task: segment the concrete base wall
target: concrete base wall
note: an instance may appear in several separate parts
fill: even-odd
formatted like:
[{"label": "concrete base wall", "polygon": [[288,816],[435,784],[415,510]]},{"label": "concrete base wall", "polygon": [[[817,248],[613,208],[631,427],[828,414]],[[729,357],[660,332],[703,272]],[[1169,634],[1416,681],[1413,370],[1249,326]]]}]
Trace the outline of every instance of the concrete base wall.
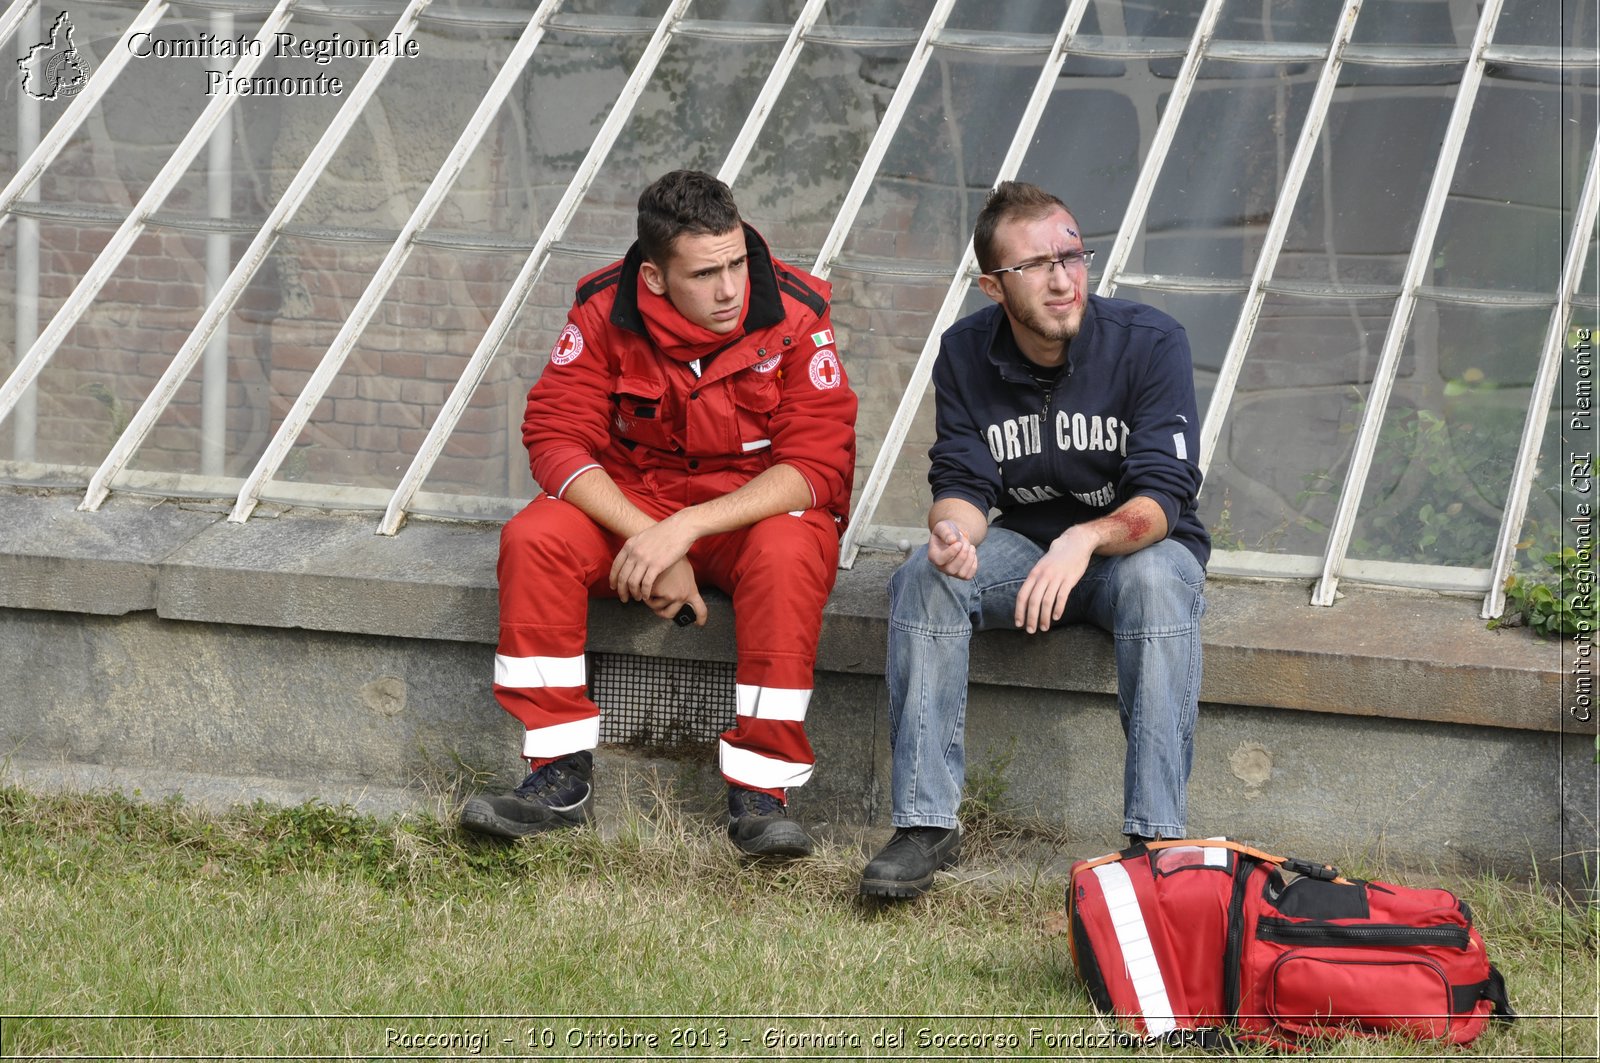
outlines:
[{"label": "concrete base wall", "polygon": [[[320,799],[382,812],[421,806],[437,811],[471,787],[513,784],[522,774],[519,726],[499,710],[491,696],[492,648],[479,643],[167,620],[147,611],[112,617],[0,608],[0,781],[44,789],[112,788],[156,798],[173,792],[207,803]],[[1335,861],[1374,856],[1413,867],[1479,867],[1556,879],[1562,853],[1575,882],[1594,846],[1596,794],[1592,736],[1207,703],[1202,706],[1190,798],[1190,832],[1251,839],[1268,847]],[[1123,744],[1113,695],[976,684],[969,703],[969,780],[1009,811],[1062,828],[1080,857],[1119,845]],[[882,675],[821,671],[808,724],[820,762],[813,782],[795,795],[796,810],[810,823],[882,826],[888,816],[888,744]],[[714,803],[719,786],[709,748],[669,762],[686,790]]]},{"label": "concrete base wall", "polygon": [[[1376,857],[1413,867],[1484,868],[1524,876],[1536,865],[1543,876],[1555,877],[1559,855],[1593,844],[1596,796],[1592,737],[1202,703],[1189,791],[1189,833],[1250,839],[1267,849],[1337,862]],[[1071,836],[1113,847],[1120,844],[1123,744],[1114,697],[977,687],[968,706],[968,790],[1001,767],[1004,802],[1019,811],[1065,827]]]}]

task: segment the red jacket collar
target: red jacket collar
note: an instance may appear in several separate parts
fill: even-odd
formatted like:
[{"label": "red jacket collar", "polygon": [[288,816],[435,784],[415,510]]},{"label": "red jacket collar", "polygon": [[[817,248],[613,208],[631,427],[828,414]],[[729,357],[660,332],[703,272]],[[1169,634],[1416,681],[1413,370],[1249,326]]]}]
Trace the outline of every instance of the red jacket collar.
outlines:
[{"label": "red jacket collar", "polygon": [[[780,324],[785,317],[774,264],[768,245],[756,230],[747,223],[742,223],[746,238],[749,261],[749,302],[741,335],[747,335]],[[624,256],[615,300],[610,313],[610,320],[613,325],[644,337],[650,338],[637,299],[638,273],[644,257],[636,241]]]}]

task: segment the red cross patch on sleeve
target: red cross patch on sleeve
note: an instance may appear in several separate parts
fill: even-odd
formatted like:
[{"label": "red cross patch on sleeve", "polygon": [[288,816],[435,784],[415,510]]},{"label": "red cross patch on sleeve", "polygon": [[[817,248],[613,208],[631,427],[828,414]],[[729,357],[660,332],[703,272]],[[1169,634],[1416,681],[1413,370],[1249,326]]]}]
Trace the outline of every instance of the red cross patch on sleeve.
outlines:
[{"label": "red cross patch on sleeve", "polygon": [[550,357],[551,364],[564,365],[573,361],[581,354],[584,347],[584,339],[578,326],[574,323],[568,323],[563,330],[553,348]]},{"label": "red cross patch on sleeve", "polygon": [[820,390],[837,388],[843,381],[843,373],[835,352],[831,349],[821,349],[814,354],[809,365],[809,376],[814,387]]}]

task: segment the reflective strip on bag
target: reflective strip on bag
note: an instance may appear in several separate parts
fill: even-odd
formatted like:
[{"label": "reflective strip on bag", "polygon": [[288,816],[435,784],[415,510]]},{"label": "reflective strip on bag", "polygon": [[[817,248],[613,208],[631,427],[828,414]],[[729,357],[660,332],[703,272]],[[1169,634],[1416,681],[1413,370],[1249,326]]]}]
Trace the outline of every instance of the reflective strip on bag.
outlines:
[{"label": "reflective strip on bag", "polygon": [[1151,1036],[1161,1036],[1177,1028],[1176,1020],[1136,893],[1126,870],[1121,863],[1111,863],[1092,868],[1100,882],[1127,976],[1133,986],[1146,1027]]}]

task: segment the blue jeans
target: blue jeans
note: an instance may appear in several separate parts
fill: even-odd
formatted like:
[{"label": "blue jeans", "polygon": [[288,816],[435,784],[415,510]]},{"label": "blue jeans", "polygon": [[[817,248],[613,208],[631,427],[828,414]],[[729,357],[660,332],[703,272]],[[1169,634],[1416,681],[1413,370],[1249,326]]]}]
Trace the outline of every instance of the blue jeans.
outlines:
[{"label": "blue jeans", "polygon": [[[1190,771],[1201,674],[1200,618],[1204,611],[1204,569],[1184,546],[1165,539],[1130,555],[1094,557],[1070,596],[1060,623],[1090,622],[1114,635],[1120,720],[1127,742],[1124,776],[1124,834],[1181,837],[1185,832],[1187,779]],[[893,826],[956,827],[965,771],[964,736],[970,640],[975,630],[1013,627],[1018,589],[1044,551],[1032,541],[1007,529],[991,527],[978,549],[978,570],[971,582],[947,576],[928,562],[925,545],[912,554],[890,579],[890,627],[887,668],[892,758]]]}]

